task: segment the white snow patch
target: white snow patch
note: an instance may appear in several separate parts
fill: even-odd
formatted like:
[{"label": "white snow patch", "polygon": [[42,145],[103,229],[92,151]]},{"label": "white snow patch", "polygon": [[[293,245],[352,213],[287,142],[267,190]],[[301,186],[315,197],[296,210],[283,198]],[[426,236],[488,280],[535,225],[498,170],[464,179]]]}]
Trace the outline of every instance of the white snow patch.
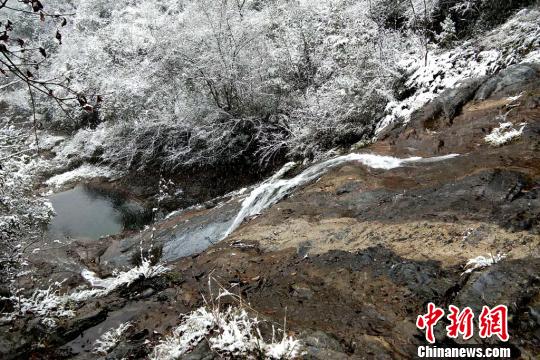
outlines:
[{"label": "white snow patch", "polygon": [[499,125],[499,127],[493,129],[491,133],[484,137],[485,142],[493,146],[501,146],[506,144],[520,137],[521,136],[526,125],[525,123],[521,123],[519,129],[514,128],[514,125],[510,122],[504,122]]},{"label": "white snow patch", "polygon": [[507,99],[509,102],[513,102],[518,100],[519,99],[523,96],[523,92],[521,92],[521,93],[515,96],[507,97]]},{"label": "white snow patch", "polygon": [[103,355],[107,354],[118,345],[124,334],[132,325],[130,322],[120,324],[117,328],[111,329],[103,334],[100,338],[95,341],[94,346],[93,353]]},{"label": "white snow patch", "polygon": [[40,150],[50,150],[52,149],[64,141],[65,141],[66,137],[65,136],[61,136],[50,134],[46,132],[43,132],[38,135],[38,145]]},{"label": "white snow patch", "polygon": [[102,123],[95,129],[81,129],[70,139],[66,140],[58,154],[58,158],[67,160],[74,156],[78,158],[86,158],[90,157],[107,143],[107,135],[110,131],[110,126],[106,123]]},{"label": "white snow patch", "polygon": [[46,181],[46,185],[58,187],[70,182],[76,181],[77,180],[95,178],[99,177],[112,178],[118,175],[117,172],[107,167],[102,167],[88,164],[84,164],[78,168],[52,177]]},{"label": "white snow patch", "polygon": [[54,329],[57,325],[56,321],[55,319],[46,317],[41,320],[41,323],[46,326],[46,327],[50,329]]},{"label": "white snow patch", "polygon": [[35,291],[29,298],[14,296],[10,298],[18,312],[23,314],[32,313],[39,316],[48,317],[52,316],[59,317],[73,317],[75,314],[67,305],[69,299],[58,295],[58,291],[51,286],[47,289],[39,290]]},{"label": "white snow patch", "polygon": [[169,360],[177,359],[193,350],[200,342],[206,339],[211,349],[226,357],[248,358],[255,355],[268,359],[290,359],[298,356],[300,349],[300,342],[290,337],[285,336],[279,341],[272,340],[269,344],[263,340],[258,327],[259,321],[255,318],[251,318],[244,309],[231,307],[224,311],[220,311],[218,307],[210,311],[204,306],[183,317],[181,325],[174,329],[171,335],[167,337],[158,345],[154,349],[151,359],[156,360]]},{"label": "white snow patch", "polygon": [[531,52],[528,55],[522,59],[521,63],[540,63],[540,50],[536,50]]},{"label": "white snow patch", "polygon": [[28,298],[16,296],[9,298],[13,303],[17,311],[22,314],[29,313],[33,313],[39,316],[48,317],[72,317],[76,313],[71,309],[72,305],[89,299],[106,295],[123,285],[128,285],[139,279],[155,277],[169,270],[164,265],[151,265],[149,260],[145,260],[141,265],[129,270],[125,272],[116,272],[113,277],[104,279],[98,278],[95,273],[88,270],[83,270],[81,274],[94,288],[90,289],[79,289],[70,294],[59,295],[57,288],[61,285],[58,283],[44,290],[37,290]]},{"label": "white snow patch", "polygon": [[70,298],[77,302],[85,300],[92,297],[100,297],[108,294],[117,288],[124,285],[129,285],[137,280],[145,278],[153,278],[168,271],[168,268],[162,265],[151,265],[150,260],[144,260],[141,265],[124,272],[117,272],[113,273],[113,277],[109,278],[101,279],[93,272],[86,269],[81,272],[82,277],[92,285],[93,289],[79,291],[69,295]]},{"label": "white snow patch", "polygon": [[499,262],[505,258],[506,258],[506,254],[496,254],[494,257],[491,253],[487,257],[483,256],[479,256],[468,260],[465,266],[466,270],[462,273],[465,274],[470,273],[476,270],[488,267]]}]

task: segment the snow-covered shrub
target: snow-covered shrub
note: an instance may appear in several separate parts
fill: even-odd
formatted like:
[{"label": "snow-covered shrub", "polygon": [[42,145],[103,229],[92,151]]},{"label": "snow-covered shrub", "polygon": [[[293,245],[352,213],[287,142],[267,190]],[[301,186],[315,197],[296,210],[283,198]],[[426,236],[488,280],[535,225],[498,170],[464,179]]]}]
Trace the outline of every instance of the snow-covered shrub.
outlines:
[{"label": "snow-covered shrub", "polygon": [[531,55],[537,55],[540,47],[540,28],[537,23],[540,11],[536,6],[519,12],[505,23],[476,40],[469,41],[448,50],[441,50],[433,51],[428,57],[426,67],[417,54],[404,54],[398,65],[405,74],[409,74],[403,86],[412,93],[404,99],[390,101],[386,108],[387,115],[378,123],[376,132],[379,133],[389,125],[397,121],[408,122],[410,115],[427,103],[434,99],[445,90],[457,87],[465,80],[493,74],[511,65],[532,59]]},{"label": "snow-covered shrub", "polygon": [[479,269],[483,269],[499,262],[506,258],[506,254],[497,254],[494,256],[490,253],[487,257],[483,256],[479,256],[468,260],[465,266],[465,270],[463,274],[471,273]]},{"label": "snow-covered shrub", "polygon": [[78,290],[73,293],[69,294],[69,298],[77,302],[85,300],[89,298],[105,296],[121,286],[128,286],[134,282],[141,279],[149,279],[160,275],[168,271],[168,268],[160,264],[152,265],[150,259],[143,259],[142,264],[124,272],[114,271],[112,277],[103,279],[97,277],[95,273],[85,269],[81,274],[84,279],[93,287],[88,290]]},{"label": "snow-covered shrub", "polygon": [[[208,281],[209,299],[208,303],[205,296],[205,305],[181,317],[181,323],[153,349],[150,359],[155,360],[170,360],[183,358],[205,341],[212,352],[223,358],[252,359],[292,359],[300,355],[302,345],[299,340],[287,335],[285,325],[285,320],[283,329],[278,329],[277,332],[282,334],[278,340],[276,333],[276,326],[272,325],[272,335],[270,341],[261,334],[260,326],[265,322],[258,319],[252,315],[256,312],[247,305],[240,295],[233,294],[222,286],[215,278],[209,276]],[[233,301],[236,305],[221,306],[221,298],[227,298]],[[213,285],[217,286],[217,293],[213,293]]]},{"label": "snow-covered shrub", "polygon": [[[239,8],[236,3],[204,0],[176,1],[131,1],[128,7],[124,3],[83,0],[78,5],[77,12],[63,46],[53,59],[52,76],[66,75],[72,79],[72,86],[85,93],[102,94],[104,99],[99,111],[100,116],[107,131],[101,143],[101,159],[122,168],[138,168],[155,165],[180,166],[213,166],[238,161],[256,164],[288,153],[297,157],[307,153],[323,153],[330,148],[369,137],[387,99],[387,90],[393,76],[395,61],[402,49],[411,47],[411,42],[398,31],[382,29],[368,16],[369,10],[360,2],[306,0],[292,3],[288,1],[258,2],[249,1]],[[57,111],[53,119],[61,121],[62,113]]]},{"label": "snow-covered shrub", "polygon": [[13,281],[25,263],[25,250],[28,245],[40,239],[42,235],[43,226],[48,222],[54,213],[49,201],[34,194],[34,176],[47,165],[36,156],[36,150],[34,135],[27,130],[16,125],[6,117],[1,117],[0,122],[0,273],[1,271],[0,283],[6,285]]},{"label": "snow-covered shrub", "polygon": [[504,145],[521,137],[526,124],[520,124],[520,128],[515,128],[513,123],[509,122],[504,122],[499,125],[499,127],[493,129],[491,133],[484,137],[485,142],[493,146],[500,146]]},{"label": "snow-covered shrub", "polygon": [[448,16],[441,25],[442,29],[440,33],[435,36],[437,40],[440,45],[446,47],[450,47],[455,40],[457,39],[456,34],[456,29],[455,24],[451,17]]},{"label": "snow-covered shrub", "polygon": [[[90,127],[79,132],[61,155],[101,161],[120,169],[152,167],[215,167],[243,163],[252,166],[285,156],[318,158],[328,150],[371,138],[388,102],[386,124],[401,116],[405,117],[446,88],[467,77],[487,74],[522,58],[535,46],[534,21],[511,20],[513,29],[497,31],[515,40],[511,47],[518,49],[515,56],[497,41],[462,45],[446,54],[438,52],[436,42],[449,48],[462,29],[461,18],[480,13],[487,7],[517,9],[530,2],[513,0],[509,6],[500,1],[374,0],[369,2],[345,0],[259,1],[234,2],[203,0],[162,0],[118,2],[82,0],[75,5],[77,15],[70,19],[62,45],[40,69],[52,78],[68,77],[72,88],[79,92],[102,95],[104,100],[90,119],[73,121],[56,108],[50,118],[63,127]],[[419,90],[409,102],[400,104],[393,103],[392,84],[402,73],[412,75],[407,87]],[[438,76],[442,72],[451,72],[450,76]],[[521,43],[524,36],[532,40]],[[480,55],[475,49],[484,47]]]},{"label": "snow-covered shrub", "polygon": [[43,317],[47,319],[52,319],[52,317],[70,317],[75,315],[75,314],[68,305],[69,299],[59,295],[56,289],[60,284],[56,284],[46,289],[34,291],[31,296],[27,297],[20,295],[14,296],[9,299],[13,302],[16,313],[24,314],[31,313],[36,316]]},{"label": "snow-covered shrub", "polygon": [[201,307],[183,317],[180,325],[174,329],[170,335],[160,342],[154,349],[151,359],[158,360],[171,360],[178,359],[187,354],[203,341],[207,341],[211,350],[226,358],[258,359],[256,358],[275,359],[292,359],[299,355],[301,346],[299,341],[285,335],[280,339],[272,339],[269,343],[263,339],[258,328],[260,321],[250,316],[244,309],[236,307],[230,307],[226,309]]},{"label": "snow-covered shrub", "polygon": [[109,330],[102,335],[95,341],[94,346],[93,353],[101,355],[105,355],[115,348],[119,343],[126,332],[132,325],[129,321],[121,324],[117,327]]},{"label": "snow-covered shrub", "polygon": [[78,288],[71,293],[60,295],[58,289],[61,284],[58,283],[46,289],[39,289],[34,291],[28,298],[21,294],[16,294],[9,298],[13,305],[14,309],[13,314],[2,314],[8,316],[19,313],[23,314],[30,313],[46,318],[70,317],[75,315],[73,309],[76,304],[92,298],[96,298],[104,296],[123,286],[128,286],[138,280],[154,278],[164,273],[169,270],[165,266],[158,264],[152,266],[150,260],[145,259],[142,264],[127,271],[123,272],[115,271],[112,277],[103,279],[96,276],[96,274],[88,270],[83,270],[81,274],[84,279],[91,285],[91,289]]}]

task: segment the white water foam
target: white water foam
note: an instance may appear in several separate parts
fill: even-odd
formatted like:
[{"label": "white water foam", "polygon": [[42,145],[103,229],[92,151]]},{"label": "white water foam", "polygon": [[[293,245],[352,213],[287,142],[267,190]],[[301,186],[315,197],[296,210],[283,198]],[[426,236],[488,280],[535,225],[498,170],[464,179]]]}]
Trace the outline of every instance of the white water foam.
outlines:
[{"label": "white water foam", "polygon": [[387,156],[371,154],[354,154],[354,153],[335,158],[313,165],[298,175],[290,179],[281,179],[284,175],[294,167],[296,163],[288,163],[280,170],[270,178],[262,183],[251,191],[250,195],[243,200],[241,209],[232,223],[222,238],[226,237],[234,231],[246,218],[260,213],[265,209],[276,203],[291,192],[294,189],[316,179],[332,168],[347,162],[359,162],[366,166],[377,169],[390,170],[407,164],[416,163],[427,163],[440,161],[452,158],[458,156],[458,154],[453,154],[437,157],[428,158],[414,157],[403,159]]}]

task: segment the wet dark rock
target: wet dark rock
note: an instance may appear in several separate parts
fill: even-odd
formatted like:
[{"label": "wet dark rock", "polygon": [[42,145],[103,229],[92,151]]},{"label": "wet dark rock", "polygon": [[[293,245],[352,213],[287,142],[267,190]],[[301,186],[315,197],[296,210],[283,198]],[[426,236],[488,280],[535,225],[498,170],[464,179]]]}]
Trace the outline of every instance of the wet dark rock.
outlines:
[{"label": "wet dark rock", "polygon": [[14,331],[8,326],[2,326],[0,329],[0,358],[7,360],[24,358],[31,350],[34,339],[18,331]]},{"label": "wet dark rock", "polygon": [[504,260],[482,271],[474,272],[456,298],[457,303],[461,305],[467,304],[476,310],[481,310],[483,305],[495,306],[501,304],[507,305],[515,311],[517,307],[522,307],[535,295],[540,291],[540,258],[523,260]]},{"label": "wet dark rock", "polygon": [[350,193],[359,189],[360,185],[359,183],[355,182],[349,182],[340,187],[336,190],[336,195],[341,195],[345,194]]},{"label": "wet dark rock", "polygon": [[453,283],[452,279],[447,278],[448,274],[445,274],[437,263],[433,261],[423,262],[423,263],[403,261],[392,266],[389,272],[390,278],[399,283],[404,284],[412,291],[419,296],[426,299],[435,299],[440,298]]},{"label": "wet dark rock", "polygon": [[155,290],[152,288],[147,288],[141,293],[139,297],[142,298],[147,298],[151,296],[155,293]]},{"label": "wet dark rock", "polygon": [[446,122],[451,122],[459,113],[464,105],[474,97],[478,89],[484,82],[485,78],[466,80],[459,86],[453,89],[448,89],[443,92],[434,100],[411,115],[414,122],[419,120],[424,123],[426,128],[433,130],[439,128],[441,125],[436,122],[441,116]]},{"label": "wet dark rock", "polygon": [[530,86],[537,86],[540,79],[540,66],[537,64],[519,64],[511,66],[506,69],[500,71],[498,74],[491,77],[479,88],[475,96],[475,100],[484,100],[490,97],[495,97],[514,96],[523,91],[527,91]]},{"label": "wet dark rock", "polygon": [[82,334],[85,330],[94,326],[104,321],[107,317],[108,309],[104,308],[102,309],[98,309],[89,313],[80,316],[70,320],[65,324],[57,329],[56,333],[52,336],[55,342],[59,344],[63,344],[69,341],[74,339],[78,336]]},{"label": "wet dark rock", "polygon": [[213,201],[208,201],[204,203],[205,210],[206,209],[210,209],[216,206],[216,203]]},{"label": "wet dark rock", "polygon": [[121,341],[111,352],[104,357],[107,360],[130,359],[143,359],[148,357],[148,352],[142,341],[135,342],[127,341]]},{"label": "wet dark rock", "polygon": [[111,268],[116,268],[128,265],[134,260],[140,260],[141,244],[143,248],[143,253],[155,248],[160,249],[155,258],[164,261],[172,261],[182,257],[196,255],[219,241],[234,219],[239,209],[240,204],[236,201],[226,202],[223,206],[203,210],[199,209],[191,210],[179,214],[154,226],[155,230],[150,229],[127,237],[109,247],[100,258],[100,263]]},{"label": "wet dark rock", "polygon": [[322,349],[315,347],[310,346],[305,348],[305,353],[302,358],[306,359],[319,360],[324,360],[328,359],[337,360],[346,360],[352,358],[345,353],[342,353],[327,349]]},{"label": "wet dark rock", "polygon": [[182,359],[185,360],[212,360],[217,358],[216,354],[211,350],[207,342],[203,340],[188,354],[183,355]]},{"label": "wet dark rock", "polygon": [[335,204],[336,208],[347,209],[351,215],[363,221],[377,220],[408,219],[417,219],[421,218],[438,219],[445,221],[480,220],[493,221],[506,228],[516,231],[526,230],[537,234],[540,229],[540,187],[525,174],[508,170],[496,169],[481,172],[441,185],[419,189],[414,189],[401,194],[389,191],[365,191],[342,195]]},{"label": "wet dark rock", "polygon": [[453,284],[457,277],[455,272],[449,272],[442,269],[440,263],[431,260],[423,262],[406,260],[396,255],[392,251],[380,246],[375,246],[355,254],[339,251],[333,251],[316,258],[317,262],[323,260],[326,264],[334,263],[340,266],[348,268],[352,271],[368,271],[378,277],[388,277],[397,284],[407,287],[413,293],[421,299],[427,299],[442,298],[445,293]]},{"label": "wet dark rock", "polygon": [[299,258],[303,258],[308,255],[310,250],[313,246],[311,242],[310,241],[306,241],[304,242],[303,242],[298,245],[297,252]]},{"label": "wet dark rock", "polygon": [[300,338],[301,338],[304,354],[303,358],[317,360],[334,359],[338,360],[351,358],[346,353],[345,349],[336,337],[321,331],[314,331],[309,333],[301,334]]},{"label": "wet dark rock", "polygon": [[160,276],[153,278],[149,279],[140,277],[140,279],[135,281],[128,286],[124,286],[117,290],[122,297],[127,298],[135,297],[136,298],[144,298],[152,296],[155,293],[167,288],[169,285],[169,281],[166,276]]},{"label": "wet dark rock", "polygon": [[[532,347],[540,348],[540,337],[538,337],[538,330],[540,325],[538,316],[540,307],[540,258],[532,258],[524,260],[504,260],[486,269],[472,274],[454,300],[454,304],[459,307],[470,306],[479,315],[484,305],[492,307],[505,304],[508,308],[511,343],[520,346],[527,343]],[[487,341],[476,338],[478,342]],[[496,339],[489,339],[490,343]]]}]

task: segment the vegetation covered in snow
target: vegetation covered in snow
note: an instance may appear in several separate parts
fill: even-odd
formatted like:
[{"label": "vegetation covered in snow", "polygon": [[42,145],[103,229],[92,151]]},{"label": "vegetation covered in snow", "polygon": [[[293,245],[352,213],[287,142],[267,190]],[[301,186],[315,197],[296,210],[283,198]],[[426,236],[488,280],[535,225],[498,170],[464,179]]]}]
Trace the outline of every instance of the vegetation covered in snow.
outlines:
[{"label": "vegetation covered in snow", "polygon": [[33,191],[33,187],[36,174],[43,170],[43,163],[36,155],[36,149],[33,143],[33,136],[28,134],[28,130],[20,127],[8,118],[0,114],[0,266],[1,278],[0,283],[11,284],[15,281],[19,272],[27,265],[25,253],[29,246],[40,239],[42,235],[42,226],[48,222],[54,213],[50,203],[47,199],[36,197]]},{"label": "vegetation covered in snow", "polygon": [[48,58],[41,71],[50,76],[70,79],[70,86],[80,93],[99,94],[104,100],[90,113],[84,113],[74,120],[58,108],[47,107],[47,116],[56,127],[83,132],[67,144],[67,148],[77,149],[76,156],[87,159],[97,156],[104,162],[122,169],[165,165],[169,168],[235,164],[267,165],[282,158],[316,158],[330,149],[369,139],[388,124],[407,118],[417,108],[465,78],[484,75],[525,58],[538,48],[538,10],[523,10],[501,28],[470,41],[471,36],[493,28],[529,2],[511,2],[475,0],[465,1],[320,1],[304,0],[296,2],[282,1],[133,1],[129,3],[85,0],[75,6],[76,15],[68,20],[61,46]]},{"label": "vegetation covered in snow", "polygon": [[[266,341],[261,334],[259,327],[262,322],[256,318],[249,315],[240,302],[238,306],[221,307],[218,302],[212,301],[211,304],[199,308],[183,317],[180,325],[172,330],[172,334],[163,339],[154,349],[151,359],[156,360],[173,360],[187,355],[204,342],[221,357],[228,358],[257,359],[295,359],[301,352],[301,342],[287,335],[285,329],[279,330],[284,334],[277,339],[274,329],[271,341]],[[226,296],[237,297],[226,291],[221,293],[216,300]]]},{"label": "vegetation covered in snow", "polygon": [[22,314],[31,313],[43,318],[46,322],[54,324],[55,318],[70,317],[75,315],[74,309],[76,304],[90,299],[104,296],[123,286],[128,286],[137,280],[148,279],[158,276],[164,273],[169,269],[162,265],[151,265],[150,260],[143,260],[142,264],[127,271],[121,272],[115,272],[112,277],[102,279],[96,276],[96,274],[88,270],[83,270],[82,277],[91,285],[91,289],[77,288],[73,292],[65,294],[60,294],[58,289],[61,284],[54,284],[47,289],[34,291],[29,297],[19,294],[15,294],[9,299],[13,302],[15,309],[14,314],[2,314],[7,317]]},{"label": "vegetation covered in snow", "polygon": [[[72,90],[79,94],[99,94],[100,103],[92,105],[92,111],[67,116],[63,108],[49,106],[47,96],[34,95],[38,106],[38,120],[43,126],[79,132],[61,150],[63,156],[74,156],[83,160],[97,159],[119,169],[165,166],[169,168],[212,167],[241,163],[252,167],[269,165],[286,157],[294,159],[318,158],[331,149],[369,140],[389,124],[408,119],[411,113],[446,89],[454,87],[462,80],[492,73],[511,64],[533,59],[539,51],[538,8],[519,9],[535,1],[436,0],[422,1],[381,0],[363,1],[221,1],[193,0],[180,2],[167,0],[118,2],[84,0],[74,4],[54,0],[47,6],[75,14],[64,24],[61,46],[54,41],[29,37],[36,29],[22,14],[15,14],[19,32],[37,43],[43,41],[53,47],[35,75],[68,80],[69,90],[56,89],[55,96],[67,96]],[[21,89],[11,85],[13,102],[21,106]]]},{"label": "vegetation covered in snow", "polygon": [[93,353],[101,355],[105,355],[113,349],[122,339],[122,337],[126,332],[132,325],[128,322],[126,323],[121,323],[118,327],[111,329],[103,334],[95,343]]},{"label": "vegetation covered in snow", "polygon": [[517,129],[511,122],[505,122],[501,123],[499,127],[493,129],[491,133],[485,136],[485,141],[489,144],[493,146],[501,146],[506,144],[520,137],[522,134],[526,124],[520,124]]},{"label": "vegetation covered in snow", "polygon": [[[0,264],[2,297],[11,311],[2,313],[2,320],[10,321],[32,313],[48,328],[55,328],[60,319],[75,316],[80,303],[110,294],[141,279],[157,277],[169,270],[144,259],[140,265],[103,279],[87,269],[80,275],[89,284],[64,294],[60,282],[43,289],[25,289],[18,281],[32,271],[27,249],[43,238],[44,228],[55,212],[48,200],[38,194],[40,186],[51,192],[71,183],[98,177],[115,178],[135,169],[159,175],[158,206],[164,197],[165,172],[175,174],[199,170],[235,177],[237,165],[259,172],[283,169],[247,194],[224,237],[247,220],[344,161],[357,161],[375,169],[391,169],[407,164],[447,159],[455,155],[428,159],[352,154],[329,158],[340,150],[371,143],[389,127],[409,121],[415,112],[444,92],[472,79],[486,77],[515,64],[540,61],[540,9],[536,0],[465,0],[131,0],[127,1],[87,0],[0,1]],[[184,316],[173,332],[153,348],[153,359],[177,359],[204,344],[223,357],[287,359],[299,355],[302,344],[282,330],[278,339],[261,336],[260,323],[244,306],[224,307],[210,303]],[[487,129],[484,142],[496,148],[520,138],[528,125],[503,119],[498,127]],[[129,327],[127,323],[107,332],[95,344],[95,353],[104,355],[116,347]],[[465,274],[490,266],[503,259],[500,255],[470,259],[465,266]],[[295,164],[322,161],[289,179],[281,179]]]}]

